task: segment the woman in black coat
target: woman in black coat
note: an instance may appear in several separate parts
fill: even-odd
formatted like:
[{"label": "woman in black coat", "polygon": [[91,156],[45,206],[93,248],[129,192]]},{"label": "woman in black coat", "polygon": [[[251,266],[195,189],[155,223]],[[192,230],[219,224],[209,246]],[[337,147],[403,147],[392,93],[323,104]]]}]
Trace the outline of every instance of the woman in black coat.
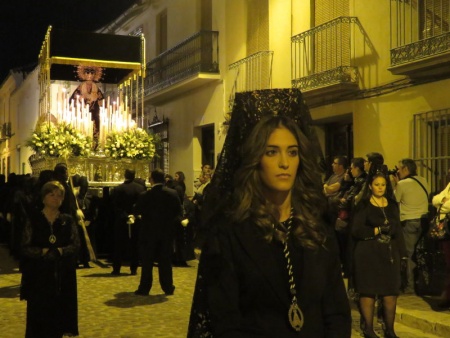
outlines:
[{"label": "woman in black coat", "polygon": [[284,116],[270,115],[261,118],[243,144],[239,158],[239,166],[233,176],[233,190],[226,202],[224,209],[208,220],[212,228],[202,251],[188,337],[201,337],[210,334],[214,337],[350,337],[351,331],[350,309],[341,273],[337,247],[334,237],[328,233],[323,221],[325,201],[321,193],[320,172],[317,167],[316,156],[309,141],[293,120]]},{"label": "woman in black coat", "polygon": [[44,184],[41,190],[41,194],[44,206],[42,210],[38,210],[29,217],[24,229],[22,243],[22,260],[21,264],[22,274],[21,298],[27,301],[26,337],[40,338],[49,337],[59,338],[65,335],[78,336],[78,328],[76,265],[77,252],[79,248],[79,239],[76,225],[71,215],[59,213],[59,209],[64,197],[64,187],[57,181],[51,181]]},{"label": "woman in black coat", "polygon": [[401,259],[407,257],[400,221],[400,217],[398,205],[394,199],[390,198],[392,191],[387,174],[381,170],[371,169],[363,193],[363,197],[356,207],[353,219],[352,234],[355,241],[353,257],[354,263],[354,275],[355,289],[360,295],[360,310],[364,320],[364,337],[374,338],[378,337],[373,330],[373,320],[375,300],[376,296],[382,297],[385,323],[385,333],[384,337],[393,338],[397,337],[394,330],[394,326],[397,297],[400,291],[401,281],[400,277]]}]

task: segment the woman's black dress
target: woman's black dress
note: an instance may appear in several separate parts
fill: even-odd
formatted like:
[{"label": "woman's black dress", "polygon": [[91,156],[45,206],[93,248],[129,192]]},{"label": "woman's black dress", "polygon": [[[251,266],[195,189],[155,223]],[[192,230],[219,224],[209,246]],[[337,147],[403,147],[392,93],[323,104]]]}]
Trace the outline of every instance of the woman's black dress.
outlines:
[{"label": "woman's black dress", "polygon": [[[62,214],[56,219],[52,226],[56,242],[52,244],[49,240],[51,233],[51,227],[44,215],[40,212],[36,212],[27,223],[23,234],[22,247],[22,260],[21,264],[22,274],[21,299],[27,300],[27,316],[26,337],[60,337],[64,334],[74,336],[78,335],[77,287],[76,280],[76,259],[79,246],[79,239],[75,223],[70,215]],[[49,252],[42,257],[42,248],[50,248]],[[58,254],[58,247],[63,249],[63,255]]]},{"label": "woman's black dress", "polygon": [[406,257],[406,251],[399,216],[399,210],[397,204],[392,201],[383,209],[391,227],[391,239],[389,243],[382,243],[378,240],[379,236],[374,236],[374,228],[383,225],[385,219],[381,208],[373,205],[369,202],[362,201],[363,205],[359,206],[355,212],[353,220],[352,232],[355,242],[355,248],[353,253],[355,290],[362,295],[398,295],[400,290],[401,282],[400,266],[402,257]]}]

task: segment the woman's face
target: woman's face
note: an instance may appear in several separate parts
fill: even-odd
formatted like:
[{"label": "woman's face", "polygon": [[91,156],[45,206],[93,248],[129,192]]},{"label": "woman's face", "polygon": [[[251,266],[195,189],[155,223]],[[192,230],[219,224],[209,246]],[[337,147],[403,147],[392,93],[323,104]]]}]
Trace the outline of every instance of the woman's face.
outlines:
[{"label": "woman's face", "polygon": [[376,197],[381,197],[385,194],[386,190],[386,179],[383,177],[376,177],[373,181],[371,185],[372,194]]},{"label": "woman's face", "polygon": [[174,180],[177,181],[179,181],[179,175],[177,174],[174,175]]},{"label": "woman's face", "polygon": [[274,130],[269,137],[265,151],[260,162],[260,177],[266,189],[269,194],[274,194],[282,192],[290,192],[293,186],[296,176],[300,161],[299,154],[299,148],[298,143],[294,135],[289,130],[284,127],[281,127]]},{"label": "woman's face", "polygon": [[51,208],[56,208],[56,209],[60,207],[64,198],[63,193],[63,192],[58,189],[56,189],[44,196],[43,202],[44,206]]},{"label": "woman's face", "polygon": [[353,177],[358,177],[361,173],[360,169],[357,167],[355,167],[352,163],[351,166],[351,173]]}]

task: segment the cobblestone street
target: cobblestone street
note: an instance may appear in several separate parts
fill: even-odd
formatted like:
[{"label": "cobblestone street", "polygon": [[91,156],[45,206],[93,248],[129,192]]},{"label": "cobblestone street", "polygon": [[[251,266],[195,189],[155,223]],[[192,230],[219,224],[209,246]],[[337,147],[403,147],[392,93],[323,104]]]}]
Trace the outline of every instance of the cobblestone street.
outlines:
[{"label": "cobblestone street", "polygon": [[[100,260],[100,264],[93,264],[91,269],[77,269],[79,320],[80,338],[124,338],[145,337],[182,338],[186,337],[190,311],[197,270],[197,260],[189,262],[190,267],[173,267],[175,289],[174,296],[166,296],[160,288],[158,278],[157,267],[154,268],[154,281],[150,296],[135,296],[134,291],[138,288],[140,269],[137,276],[130,275],[128,266],[122,267],[122,276],[114,276],[110,274],[112,270],[105,260]],[[18,271],[17,263],[11,259],[5,246],[0,246],[0,338],[14,338],[25,337],[26,302],[19,299],[19,288],[21,275]],[[439,313],[428,310],[419,297],[411,296],[401,296],[397,310],[397,317],[404,317],[404,321],[424,322],[420,326],[421,330],[411,328],[401,323],[396,323],[396,331],[402,338],[447,337],[450,330],[447,325],[449,312]],[[359,315],[355,307],[352,311],[353,323],[352,338],[362,337],[359,327]],[[431,333],[437,325],[442,334],[436,335]],[[381,326],[376,325],[377,334],[381,334]]]},{"label": "cobblestone street", "polygon": [[[143,337],[186,337],[188,321],[197,269],[197,261],[191,261],[188,267],[177,267],[173,269],[176,288],[174,296],[166,296],[159,286],[157,268],[154,268],[154,283],[150,295],[146,297],[133,295],[139,284],[139,278],[140,268],[137,276],[130,276],[128,267],[123,267],[121,276],[110,276],[111,268],[107,266],[102,267],[91,263],[92,269],[77,269],[79,320],[80,337],[85,338],[103,337],[107,338],[120,337],[124,338]],[[5,338],[14,338],[23,337],[25,332],[25,324],[26,302],[19,300],[20,273],[13,262],[9,260],[5,247],[0,247],[0,302],[1,306],[0,323],[1,330],[0,337]]]}]

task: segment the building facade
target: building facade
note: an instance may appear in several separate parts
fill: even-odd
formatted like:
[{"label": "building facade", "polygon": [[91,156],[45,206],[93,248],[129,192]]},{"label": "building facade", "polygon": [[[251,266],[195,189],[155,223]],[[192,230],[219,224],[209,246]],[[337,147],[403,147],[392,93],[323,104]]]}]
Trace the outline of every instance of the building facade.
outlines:
[{"label": "building facade", "polygon": [[[187,182],[193,182],[199,173],[202,163],[215,165],[225,137],[235,92],[261,89],[298,87],[302,90],[316,126],[326,160],[340,154],[350,157],[362,156],[373,151],[382,153],[390,169],[402,158],[409,157],[417,161],[421,175],[427,177],[435,191],[443,188],[450,165],[448,149],[450,145],[449,135],[450,97],[447,92],[450,87],[450,60],[449,0],[388,0],[363,2],[352,0],[141,0],[116,20],[101,29],[99,33],[130,35],[144,34],[146,41],[145,113],[148,129],[161,135],[163,140],[155,166],[159,166],[169,173],[184,171]],[[0,94],[0,124],[11,125],[11,132],[0,145],[1,172],[30,173],[27,157],[32,153],[24,145],[37,119],[38,109],[37,78],[34,70],[23,82],[14,80],[12,75],[1,85]],[[188,183],[187,193],[192,194],[193,185]]]}]

